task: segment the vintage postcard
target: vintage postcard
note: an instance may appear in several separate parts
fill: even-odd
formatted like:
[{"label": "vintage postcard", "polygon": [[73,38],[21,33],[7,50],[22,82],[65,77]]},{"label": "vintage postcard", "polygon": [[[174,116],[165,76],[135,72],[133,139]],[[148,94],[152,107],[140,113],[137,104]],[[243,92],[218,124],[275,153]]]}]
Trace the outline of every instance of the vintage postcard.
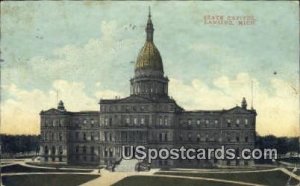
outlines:
[{"label": "vintage postcard", "polygon": [[142,186],[188,186],[197,185],[212,186],[245,185],[249,186],[260,185],[275,186],[300,185],[299,72],[299,1],[95,1],[1,1],[1,144],[1,185],[10,186]]}]

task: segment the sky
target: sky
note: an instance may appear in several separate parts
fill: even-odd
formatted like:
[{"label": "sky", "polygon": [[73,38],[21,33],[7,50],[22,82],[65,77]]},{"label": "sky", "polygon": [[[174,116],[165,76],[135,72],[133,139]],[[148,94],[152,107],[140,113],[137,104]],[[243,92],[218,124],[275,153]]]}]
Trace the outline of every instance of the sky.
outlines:
[{"label": "sky", "polygon": [[[257,112],[257,131],[259,135],[299,136],[299,15],[298,2],[280,2],[254,1],[250,2],[234,1],[229,2],[211,1],[198,2],[194,1],[182,2],[177,1],[119,2],[101,2],[51,1],[25,2],[1,1],[1,57],[4,61],[1,65],[1,87],[2,93],[1,116],[1,133],[18,134],[40,134],[39,111],[57,107],[57,100],[63,100],[67,109],[71,111],[90,110],[99,110],[98,102],[100,98],[113,98],[117,96],[125,97],[129,95],[129,80],[133,75],[135,62],[139,51],[145,41],[145,27],[149,6],[151,7],[152,19],[155,28],[154,41],[161,54],[163,60],[165,75],[169,77],[169,92],[179,105],[188,110],[229,109],[239,104],[245,96],[250,108],[253,97],[253,106]],[[254,24],[240,26],[235,20],[234,25],[214,24],[205,24],[204,16],[225,16],[252,16],[255,20]],[[253,82],[253,94],[251,94],[251,82]]]}]

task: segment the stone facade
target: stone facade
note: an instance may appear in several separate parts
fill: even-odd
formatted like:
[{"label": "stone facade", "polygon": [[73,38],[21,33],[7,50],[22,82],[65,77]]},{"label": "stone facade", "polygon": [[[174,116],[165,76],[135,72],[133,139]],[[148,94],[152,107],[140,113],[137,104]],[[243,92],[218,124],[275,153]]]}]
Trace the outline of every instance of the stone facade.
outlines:
[{"label": "stone facade", "polygon": [[[175,100],[168,96],[168,78],[164,76],[163,64],[160,54],[153,41],[154,30],[150,13],[145,31],[147,35],[145,43],[139,54],[136,63],[134,76],[130,81],[130,96],[125,98],[105,99],[100,100],[100,111],[80,112],[70,112],[66,110],[62,101],[58,105],[57,109],[52,109],[40,112],[41,120],[41,134],[40,153],[43,162],[57,162],[71,164],[112,165],[121,160],[122,146],[141,145],[157,148],[187,147],[200,148],[217,148],[223,146],[240,150],[244,148],[248,148],[253,149],[255,144],[256,112],[253,108],[247,110],[247,104],[244,98],[241,105],[227,110],[214,110],[186,111],[178,105]],[[204,161],[200,160],[189,161],[189,160],[158,160],[152,162],[151,166],[156,167],[199,167],[215,165],[249,165],[254,164],[252,160],[247,161],[241,160],[213,160]]]}]

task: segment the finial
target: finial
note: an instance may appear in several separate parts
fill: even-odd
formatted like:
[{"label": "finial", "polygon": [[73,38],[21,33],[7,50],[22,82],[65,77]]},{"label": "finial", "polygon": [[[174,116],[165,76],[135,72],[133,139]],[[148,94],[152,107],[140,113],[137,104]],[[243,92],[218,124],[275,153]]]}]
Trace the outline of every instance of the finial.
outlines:
[{"label": "finial", "polygon": [[57,109],[62,111],[66,111],[65,110],[64,104],[62,100],[60,100],[58,104],[58,105]]},{"label": "finial", "polygon": [[150,6],[148,7],[149,9],[148,17],[151,18],[151,7]]},{"label": "finial", "polygon": [[242,102],[241,104],[242,108],[247,109],[247,102],[245,98],[246,97],[243,97]]},{"label": "finial", "polygon": [[146,40],[152,42],[153,42],[153,34],[154,30],[151,18],[151,9],[149,5],[149,11],[147,25],[145,29],[146,33],[147,33],[147,37]]}]

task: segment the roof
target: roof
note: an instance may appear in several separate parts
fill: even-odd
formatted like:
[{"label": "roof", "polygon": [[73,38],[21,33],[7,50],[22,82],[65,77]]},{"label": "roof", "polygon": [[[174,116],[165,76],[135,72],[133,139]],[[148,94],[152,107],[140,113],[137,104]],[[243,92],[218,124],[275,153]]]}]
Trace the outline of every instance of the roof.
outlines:
[{"label": "roof", "polygon": [[85,115],[93,115],[101,113],[98,111],[86,111],[72,112],[58,109],[54,108],[51,108],[51,109],[44,111],[43,110],[39,113],[42,115],[74,115],[78,114],[82,115],[80,114]]},{"label": "roof", "polygon": [[163,65],[161,56],[159,51],[156,47],[154,43],[151,41],[146,41],[144,45],[140,51],[136,61],[135,70],[152,70],[159,71],[163,72]]},{"label": "roof", "polygon": [[235,107],[234,107],[230,109],[224,110],[226,109],[218,110],[202,110],[186,111],[182,112],[185,113],[189,113],[193,114],[191,113],[208,114],[255,114],[256,116],[256,110],[250,109],[252,110],[242,108],[242,107],[237,106]]},{"label": "roof", "polygon": [[166,96],[164,97],[156,97],[150,98],[152,97],[146,97],[138,95],[131,95],[129,96],[124,98],[118,99],[101,99],[99,103],[102,104],[106,104],[123,103],[174,103],[176,102],[172,99]]}]

